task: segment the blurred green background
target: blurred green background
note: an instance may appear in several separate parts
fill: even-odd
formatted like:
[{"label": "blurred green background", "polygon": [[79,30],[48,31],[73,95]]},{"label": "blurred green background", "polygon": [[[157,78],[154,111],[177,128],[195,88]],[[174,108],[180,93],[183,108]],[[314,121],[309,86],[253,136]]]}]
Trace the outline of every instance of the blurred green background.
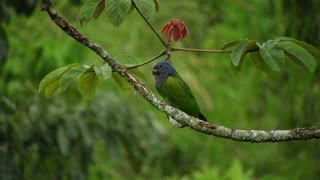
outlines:
[{"label": "blurred green background", "polygon": [[[124,94],[111,78],[99,86],[95,99],[86,102],[78,93],[76,84],[71,85],[65,92],[58,91],[53,97],[46,98],[39,94],[37,89],[40,81],[47,73],[66,64],[78,62],[88,64],[102,60],[95,54],[69,37],[54,24],[46,13],[40,11],[41,4],[37,0],[1,1],[0,6],[0,131],[0,179],[186,179],[320,179],[320,140],[296,141],[292,142],[251,144],[212,137],[194,131],[188,128],[178,129],[171,126],[165,116],[149,104],[135,92]],[[257,70],[248,60],[244,65],[241,73],[235,77],[230,76],[228,69],[230,54],[205,54],[186,52],[175,52],[172,56],[173,64],[192,89],[201,107],[203,113],[211,122],[232,128],[245,129],[287,129],[310,126],[318,126],[320,122],[320,64],[313,74],[290,63],[285,71],[271,74],[267,74]],[[181,19],[187,24],[190,34],[184,41],[174,44],[180,47],[218,49],[226,42],[244,38],[255,39],[260,42],[282,36],[287,36],[310,43],[320,49],[320,1],[280,0],[267,1],[253,0],[216,1],[206,0],[198,1],[190,0],[180,1],[160,0],[160,11],[154,14],[150,20],[154,27],[158,30],[173,17]],[[54,1],[54,5],[60,14],[86,36],[103,47],[113,56],[121,54],[131,54],[142,62],[158,54],[164,48],[135,11],[131,13],[119,28],[113,27],[104,13],[98,21],[91,21],[86,27],[80,27],[77,18],[82,1],[78,0]],[[151,74],[152,63],[140,68],[147,77],[146,85],[158,95],[153,85],[154,81]]]}]

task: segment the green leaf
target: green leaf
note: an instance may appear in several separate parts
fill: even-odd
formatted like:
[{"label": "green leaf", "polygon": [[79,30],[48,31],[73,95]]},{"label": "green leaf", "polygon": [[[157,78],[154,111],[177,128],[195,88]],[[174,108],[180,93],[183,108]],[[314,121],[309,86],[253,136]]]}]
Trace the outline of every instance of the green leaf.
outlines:
[{"label": "green leaf", "polygon": [[96,74],[101,81],[108,79],[111,75],[112,71],[111,67],[108,64],[104,63],[102,64],[95,64],[94,66],[94,70]]},{"label": "green leaf", "polygon": [[229,73],[234,76],[238,74],[240,71],[241,67],[240,66],[236,66],[231,62],[230,61],[229,69]]},{"label": "green leaf", "polygon": [[105,6],[107,14],[107,15],[112,23],[113,25],[117,27],[121,25],[127,15],[131,5],[131,0],[108,0],[105,2]]},{"label": "green leaf", "polygon": [[286,37],[280,37],[275,39],[277,40],[275,41],[280,41],[278,42],[285,41],[290,41],[295,43],[307,50],[309,53],[317,59],[319,60],[320,58],[320,50],[310,44],[307,43],[302,41],[297,40],[292,38]]},{"label": "green leaf", "polygon": [[129,14],[135,9],[133,4],[132,3],[129,9],[128,14]]},{"label": "green leaf", "polygon": [[92,16],[94,19],[98,19],[105,7],[105,0],[100,0],[99,4],[97,6],[94,11]]},{"label": "green leaf", "polygon": [[[115,72],[113,72],[112,75],[112,77],[115,82],[120,88],[124,93],[126,93],[130,91],[131,91],[132,87],[126,80],[126,79],[123,78],[119,73]],[[145,81],[146,81],[146,79],[143,72],[141,72],[138,68],[135,68],[127,70],[134,75],[138,77],[139,77]]]},{"label": "green leaf", "polygon": [[305,49],[291,41],[281,41],[277,44],[284,49],[285,55],[295,63],[302,66],[307,68],[310,72],[312,72],[314,71],[316,67],[316,63],[313,56]]},{"label": "green leaf", "polygon": [[147,19],[150,18],[154,11],[156,7],[156,3],[154,1],[150,0],[134,0],[134,1],[136,5],[140,11]]},{"label": "green leaf", "polygon": [[238,43],[234,49],[231,54],[231,60],[232,64],[236,66],[240,66],[241,67],[242,62],[245,55],[248,51],[253,50],[258,48],[257,44],[256,46],[256,41],[250,41],[246,39]]},{"label": "green leaf", "polygon": [[79,77],[78,84],[78,88],[80,93],[86,100],[90,100],[93,99],[94,96],[96,91],[97,85],[98,85],[100,81],[98,77],[94,71],[93,65],[88,69]]},{"label": "green leaf", "polygon": [[[132,86],[121,76],[116,72],[112,72],[112,77],[117,85],[119,86],[124,93],[126,93],[132,89]],[[114,58],[117,62],[126,67],[131,67],[136,65],[137,63],[137,59],[134,57],[133,56],[124,54],[125,55],[121,55],[117,56]],[[141,78],[146,81],[146,79],[143,73],[137,68],[135,68],[127,70],[134,75]]]},{"label": "green leaf", "polygon": [[117,62],[126,67],[128,67],[133,66],[137,64],[137,59],[133,56],[125,54],[121,55],[119,55],[113,58],[117,61]]},{"label": "green leaf", "polygon": [[64,91],[66,90],[66,89],[70,84],[72,82],[85,72],[88,68],[87,68],[83,66],[78,66],[73,68],[62,76],[60,82],[60,86],[63,92]]},{"label": "green leaf", "polygon": [[113,72],[112,75],[112,77],[115,82],[120,88],[124,93],[125,93],[129,92],[132,88],[132,87],[122,76],[121,77],[119,73],[115,72]]},{"label": "green leaf", "polygon": [[280,71],[283,67],[285,63],[285,58],[284,53],[280,46],[273,40],[269,40],[261,46],[259,50],[262,57],[265,62],[272,70],[276,71]]},{"label": "green leaf", "polygon": [[155,8],[155,9],[158,13],[159,9],[159,5],[158,0],[154,0]]},{"label": "green leaf", "polygon": [[129,69],[129,72],[138,77],[139,77],[145,81],[146,81],[146,79],[143,72],[137,67],[135,68]]},{"label": "green leaf", "polygon": [[[119,55],[114,58],[117,62],[124,66],[128,68],[129,67],[135,66],[137,63],[137,59],[133,56],[125,54],[123,55]],[[129,73],[130,71],[133,75],[137,75],[136,76],[141,78],[146,81],[146,79],[143,72],[141,71],[140,70],[140,69],[136,67],[136,68],[129,69]],[[129,85],[130,87],[130,84]]]},{"label": "green leaf", "polygon": [[42,80],[39,85],[39,91],[40,93],[44,93],[45,96],[49,96],[53,94],[58,88],[60,85],[60,78],[71,69],[77,66],[80,66],[80,64],[70,64],[66,66],[55,70],[46,75]]},{"label": "green leaf", "polygon": [[244,40],[234,40],[236,41],[231,41],[227,43],[222,46],[222,49],[226,49],[234,46],[238,44],[242,41]]},{"label": "green leaf", "polygon": [[272,71],[272,69],[266,64],[261,55],[259,51],[255,51],[257,52],[253,52],[249,53],[249,56],[251,61],[255,66],[257,68],[263,71],[268,73]]},{"label": "green leaf", "polygon": [[64,67],[57,69],[51,72],[45,76],[42,80],[39,85],[39,92],[42,93],[44,92],[45,96],[49,96],[53,94],[55,90],[59,87],[60,74],[64,72],[67,68],[68,67]]},{"label": "green leaf", "polygon": [[105,4],[105,0],[86,0],[82,7],[81,7],[79,15],[79,21],[81,26],[82,26],[88,23],[92,17],[95,19],[97,19],[100,15],[104,8]]},{"label": "green leaf", "polygon": [[256,45],[256,41],[250,41],[246,39],[245,39],[236,45],[236,46],[233,50],[231,54],[231,61],[230,65],[229,70],[231,74],[235,75],[241,70],[242,64],[244,57],[248,51],[256,49],[258,49],[258,46]]}]

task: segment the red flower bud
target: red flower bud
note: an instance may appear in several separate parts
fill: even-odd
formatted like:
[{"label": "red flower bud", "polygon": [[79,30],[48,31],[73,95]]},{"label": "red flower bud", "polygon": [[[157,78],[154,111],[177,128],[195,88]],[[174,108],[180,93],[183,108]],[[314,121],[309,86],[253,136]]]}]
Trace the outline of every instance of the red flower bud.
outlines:
[{"label": "red flower bud", "polygon": [[178,19],[172,18],[170,21],[161,28],[161,33],[165,32],[165,36],[167,40],[169,43],[173,40],[176,42],[180,40],[180,41],[185,38],[188,34],[188,30],[184,22],[183,22]]}]

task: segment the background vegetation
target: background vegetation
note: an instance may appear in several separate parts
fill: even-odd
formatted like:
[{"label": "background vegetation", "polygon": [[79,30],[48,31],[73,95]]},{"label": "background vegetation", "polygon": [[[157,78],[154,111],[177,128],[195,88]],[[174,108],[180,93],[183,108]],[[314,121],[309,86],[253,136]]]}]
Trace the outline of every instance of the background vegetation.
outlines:
[{"label": "background vegetation", "polygon": [[[47,14],[40,11],[40,3],[33,1],[19,9],[15,1],[1,2],[1,26],[0,53],[0,179],[200,179],[315,179],[320,177],[319,158],[320,143],[316,140],[280,143],[250,144],[209,137],[186,128],[178,129],[171,126],[165,116],[147,103],[134,92],[125,95],[111,80],[101,84],[94,100],[88,102],[82,99],[74,85],[65,92],[58,92],[51,98],[45,98],[37,92],[39,81],[49,72],[70,63],[79,62],[89,64],[100,59],[93,53],[67,36],[51,22]],[[191,87],[204,113],[211,122],[234,128],[253,129],[282,129],[320,125],[320,69],[319,64],[314,74],[293,65],[280,73],[267,74],[257,70],[247,60],[240,75],[233,77],[228,73],[230,55],[175,52],[172,56],[173,64]],[[154,14],[150,21],[158,29],[172,17],[181,18],[187,25],[191,34],[182,42],[175,45],[194,48],[219,49],[225,42],[242,38],[255,39],[261,42],[281,36],[289,36],[309,43],[319,48],[320,26],[319,0],[297,1],[285,0],[277,1],[241,0],[217,2],[208,0],[204,1],[185,0],[183,4],[177,1],[161,0],[159,13]],[[142,62],[158,53],[162,48],[160,43],[135,12],[129,15],[123,24],[118,28],[114,28],[107,20],[106,16],[91,22],[85,27],[80,27],[77,20],[80,2],[74,1],[55,1],[54,4],[59,13],[78,28],[80,32],[107,49],[112,56],[123,54],[132,54]],[[152,63],[141,68],[146,75],[148,87],[155,92],[154,83],[151,73]]]}]

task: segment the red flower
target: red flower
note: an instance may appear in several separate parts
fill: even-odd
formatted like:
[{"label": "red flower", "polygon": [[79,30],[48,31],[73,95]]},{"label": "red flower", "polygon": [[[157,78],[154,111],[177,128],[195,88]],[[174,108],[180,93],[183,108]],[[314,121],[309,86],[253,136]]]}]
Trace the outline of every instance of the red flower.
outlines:
[{"label": "red flower", "polygon": [[176,42],[180,40],[180,41],[185,38],[188,34],[188,30],[184,22],[183,22],[178,19],[172,18],[169,22],[162,27],[161,32],[161,33],[165,32],[166,38],[169,43],[173,40]]}]

